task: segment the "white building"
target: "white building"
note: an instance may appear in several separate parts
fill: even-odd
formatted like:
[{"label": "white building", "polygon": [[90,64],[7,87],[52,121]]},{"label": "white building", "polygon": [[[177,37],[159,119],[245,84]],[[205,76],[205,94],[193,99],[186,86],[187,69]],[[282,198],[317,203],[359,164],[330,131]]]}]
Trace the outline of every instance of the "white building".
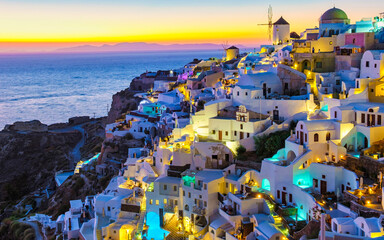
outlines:
[{"label": "white building", "polygon": [[375,79],[384,76],[384,50],[368,50],[366,51],[365,51],[361,60],[361,69],[360,78],[370,78]]}]

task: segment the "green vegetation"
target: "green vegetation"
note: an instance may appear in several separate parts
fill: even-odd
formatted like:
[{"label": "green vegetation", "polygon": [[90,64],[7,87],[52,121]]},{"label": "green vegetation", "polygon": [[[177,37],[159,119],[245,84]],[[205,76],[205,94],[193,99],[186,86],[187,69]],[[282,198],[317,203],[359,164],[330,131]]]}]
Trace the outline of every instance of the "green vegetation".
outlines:
[{"label": "green vegetation", "polygon": [[290,136],[290,131],[285,130],[287,131],[279,131],[272,133],[268,135],[263,135],[258,137],[254,137],[256,151],[255,152],[258,157],[259,158],[263,159],[265,158],[272,157],[279,149],[284,148],[285,140],[287,138]]},{"label": "green vegetation", "polygon": [[35,234],[34,230],[30,225],[8,218],[2,221],[0,228],[0,240],[31,240],[35,239]]},{"label": "green vegetation", "polygon": [[244,146],[240,145],[236,150],[237,155],[237,159],[241,161],[245,160],[245,155],[244,155],[246,152],[246,148]]},{"label": "green vegetation", "polygon": [[131,133],[127,133],[123,138],[123,139],[130,140],[134,139],[133,135]]}]

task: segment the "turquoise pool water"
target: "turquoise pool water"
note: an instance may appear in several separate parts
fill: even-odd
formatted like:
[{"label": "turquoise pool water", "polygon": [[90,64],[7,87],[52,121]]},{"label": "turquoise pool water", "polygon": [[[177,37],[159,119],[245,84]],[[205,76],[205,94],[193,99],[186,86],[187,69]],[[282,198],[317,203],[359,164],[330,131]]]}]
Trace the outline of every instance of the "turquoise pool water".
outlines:
[{"label": "turquoise pool water", "polygon": [[153,212],[148,212],[146,216],[146,223],[148,226],[149,227],[146,235],[143,235],[149,240],[153,239],[156,240],[163,240],[169,233],[169,232],[161,228],[160,227],[160,222],[159,215]]}]

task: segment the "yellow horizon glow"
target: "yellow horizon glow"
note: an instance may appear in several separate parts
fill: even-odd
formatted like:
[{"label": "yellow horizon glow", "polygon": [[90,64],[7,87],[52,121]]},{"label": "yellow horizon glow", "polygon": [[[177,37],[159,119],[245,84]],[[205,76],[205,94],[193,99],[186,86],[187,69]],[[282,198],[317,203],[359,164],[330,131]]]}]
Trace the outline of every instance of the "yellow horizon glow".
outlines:
[{"label": "yellow horizon glow", "polygon": [[[3,50],[8,46],[43,46],[43,43],[52,46],[72,45],[76,43],[96,44],[127,42],[141,42],[166,44],[181,43],[213,43],[220,44],[224,43],[256,46],[268,42],[267,26],[258,26],[267,22],[267,11],[269,3],[244,0],[235,3],[226,0],[218,1],[214,0],[210,1],[197,0],[192,3],[173,0],[136,2],[129,0],[94,1],[86,0],[76,1],[72,0],[60,1],[36,0],[32,1],[20,0],[16,2],[8,0],[0,0],[0,46]],[[332,1],[304,3],[295,0],[289,3],[281,0],[272,0],[271,4],[273,8],[273,22],[282,16],[291,24],[291,31],[301,32],[308,28],[318,26],[318,20],[322,13],[333,6]],[[384,7],[384,2],[378,1],[375,6],[362,3],[340,0],[337,7],[345,10],[352,22],[359,20],[364,17],[371,17],[375,15],[380,7]]]}]

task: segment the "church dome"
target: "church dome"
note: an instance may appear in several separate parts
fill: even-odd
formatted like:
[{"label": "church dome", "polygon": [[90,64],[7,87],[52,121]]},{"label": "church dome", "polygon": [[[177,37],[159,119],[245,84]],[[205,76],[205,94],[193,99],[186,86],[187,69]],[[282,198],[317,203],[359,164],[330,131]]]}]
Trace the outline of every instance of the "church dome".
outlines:
[{"label": "church dome", "polygon": [[321,21],[325,21],[340,20],[348,20],[348,17],[346,13],[342,10],[334,7],[326,11],[321,17]]}]

